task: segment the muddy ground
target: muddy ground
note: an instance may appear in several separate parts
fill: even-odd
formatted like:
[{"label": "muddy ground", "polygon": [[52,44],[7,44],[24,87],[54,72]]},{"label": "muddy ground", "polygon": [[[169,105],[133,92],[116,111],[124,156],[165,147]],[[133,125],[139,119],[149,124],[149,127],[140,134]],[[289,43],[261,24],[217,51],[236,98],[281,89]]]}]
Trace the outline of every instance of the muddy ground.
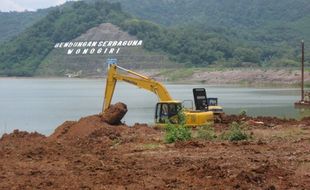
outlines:
[{"label": "muddy ground", "polygon": [[232,121],[243,121],[249,124],[248,132],[252,133],[253,139],[236,143],[220,140],[211,141],[203,140],[194,140],[169,144],[163,142],[163,130],[140,124],[130,127],[122,125],[112,126],[104,123],[98,115],[83,118],[78,121],[68,121],[56,129],[54,134],[48,137],[35,133],[30,133],[17,131],[3,136],[0,140],[0,189],[117,189],[204,189],[310,189],[310,117],[300,121],[264,117],[258,118],[251,118],[244,116],[227,116],[222,123],[215,125],[217,133],[226,130]]}]

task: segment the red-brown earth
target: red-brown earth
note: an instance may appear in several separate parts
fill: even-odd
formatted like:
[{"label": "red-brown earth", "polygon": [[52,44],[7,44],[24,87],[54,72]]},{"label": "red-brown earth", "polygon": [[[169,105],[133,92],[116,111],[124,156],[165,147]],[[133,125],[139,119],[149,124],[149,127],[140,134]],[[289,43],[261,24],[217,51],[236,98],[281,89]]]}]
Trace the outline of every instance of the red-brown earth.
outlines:
[{"label": "red-brown earth", "polygon": [[105,123],[100,115],[88,116],[77,121],[68,121],[58,127],[52,135],[47,137],[37,133],[22,132],[17,130],[10,134],[4,134],[0,140],[0,189],[113,189],[198,189],[264,189],[268,190],[279,189],[310,189],[310,118],[306,118],[300,121],[279,119],[266,117],[252,118],[245,116],[226,116],[221,123],[215,124],[216,132],[219,133],[228,129],[229,124],[234,121],[248,123],[248,132],[254,136],[252,140],[237,142],[231,142],[220,140],[211,141],[194,139],[190,141],[171,144],[165,144],[163,139],[164,131],[159,128],[150,127],[144,124],[137,124],[131,127],[124,125],[113,126]]}]

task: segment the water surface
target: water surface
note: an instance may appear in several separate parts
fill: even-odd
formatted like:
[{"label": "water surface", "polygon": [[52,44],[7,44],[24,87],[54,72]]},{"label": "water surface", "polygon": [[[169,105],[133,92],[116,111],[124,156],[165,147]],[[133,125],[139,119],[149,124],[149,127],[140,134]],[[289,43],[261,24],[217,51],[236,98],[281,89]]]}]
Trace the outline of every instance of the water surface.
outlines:
[{"label": "water surface", "polygon": [[[84,79],[19,79],[5,78],[0,80],[0,134],[11,132],[15,129],[30,131],[37,131],[46,135],[51,134],[57,126],[68,120],[77,120],[81,117],[93,114],[99,113],[102,108],[105,83],[103,79],[96,79],[92,80]],[[250,115],[256,116],[259,115],[289,117],[295,118],[300,116],[299,111],[295,110],[292,103],[299,99],[299,89],[273,88],[251,88],[229,87],[223,87],[203,85],[191,85],[167,84],[166,86],[173,97],[179,100],[192,100],[192,88],[201,87],[206,88],[209,97],[218,97],[220,104],[224,107],[224,111],[228,113],[240,113],[243,109]],[[124,120],[126,124],[134,124],[135,122],[146,123],[153,123],[154,110],[157,99],[155,95],[131,85],[119,81],[116,88],[113,102],[121,101],[127,104],[129,110]]]}]

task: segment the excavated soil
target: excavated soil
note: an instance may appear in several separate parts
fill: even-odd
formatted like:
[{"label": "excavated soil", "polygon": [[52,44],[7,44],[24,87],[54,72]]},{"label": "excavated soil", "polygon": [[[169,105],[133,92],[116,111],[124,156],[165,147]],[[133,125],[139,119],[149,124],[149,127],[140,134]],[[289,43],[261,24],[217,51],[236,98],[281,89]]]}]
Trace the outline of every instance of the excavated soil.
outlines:
[{"label": "excavated soil", "polygon": [[102,121],[108,123],[112,125],[116,125],[121,123],[122,118],[124,117],[128,110],[127,109],[127,105],[126,105],[123,103],[120,102],[113,105],[110,105],[108,109],[107,108],[101,116]]},{"label": "excavated soil", "polygon": [[243,116],[225,116],[222,122],[215,125],[217,131],[226,130],[232,121],[245,122],[250,126],[248,130],[253,134],[254,139],[235,143],[224,141],[217,141],[195,140],[170,144],[163,143],[163,130],[156,128],[152,128],[144,124],[137,124],[131,127],[123,125],[113,126],[103,122],[101,116],[95,115],[83,118],[78,121],[69,121],[58,127],[52,135],[47,137],[37,133],[22,132],[17,130],[10,134],[3,135],[0,141],[0,189],[105,189],[109,190],[142,189],[248,189],[310,189],[310,118],[306,118],[301,121],[262,117],[254,118]]}]

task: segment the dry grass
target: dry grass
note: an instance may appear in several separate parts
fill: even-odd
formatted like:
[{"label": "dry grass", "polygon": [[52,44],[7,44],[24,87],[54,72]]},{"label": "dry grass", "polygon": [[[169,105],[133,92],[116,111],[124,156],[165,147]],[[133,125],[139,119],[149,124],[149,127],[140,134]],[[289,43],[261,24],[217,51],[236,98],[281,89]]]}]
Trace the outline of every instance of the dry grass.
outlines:
[{"label": "dry grass", "polygon": [[285,128],[281,127],[274,129],[256,129],[252,130],[254,137],[259,139],[274,140],[278,139],[281,140],[297,140],[301,138],[306,137],[310,135],[310,131],[309,130],[305,130],[296,126],[291,126],[293,127],[287,127]]}]

